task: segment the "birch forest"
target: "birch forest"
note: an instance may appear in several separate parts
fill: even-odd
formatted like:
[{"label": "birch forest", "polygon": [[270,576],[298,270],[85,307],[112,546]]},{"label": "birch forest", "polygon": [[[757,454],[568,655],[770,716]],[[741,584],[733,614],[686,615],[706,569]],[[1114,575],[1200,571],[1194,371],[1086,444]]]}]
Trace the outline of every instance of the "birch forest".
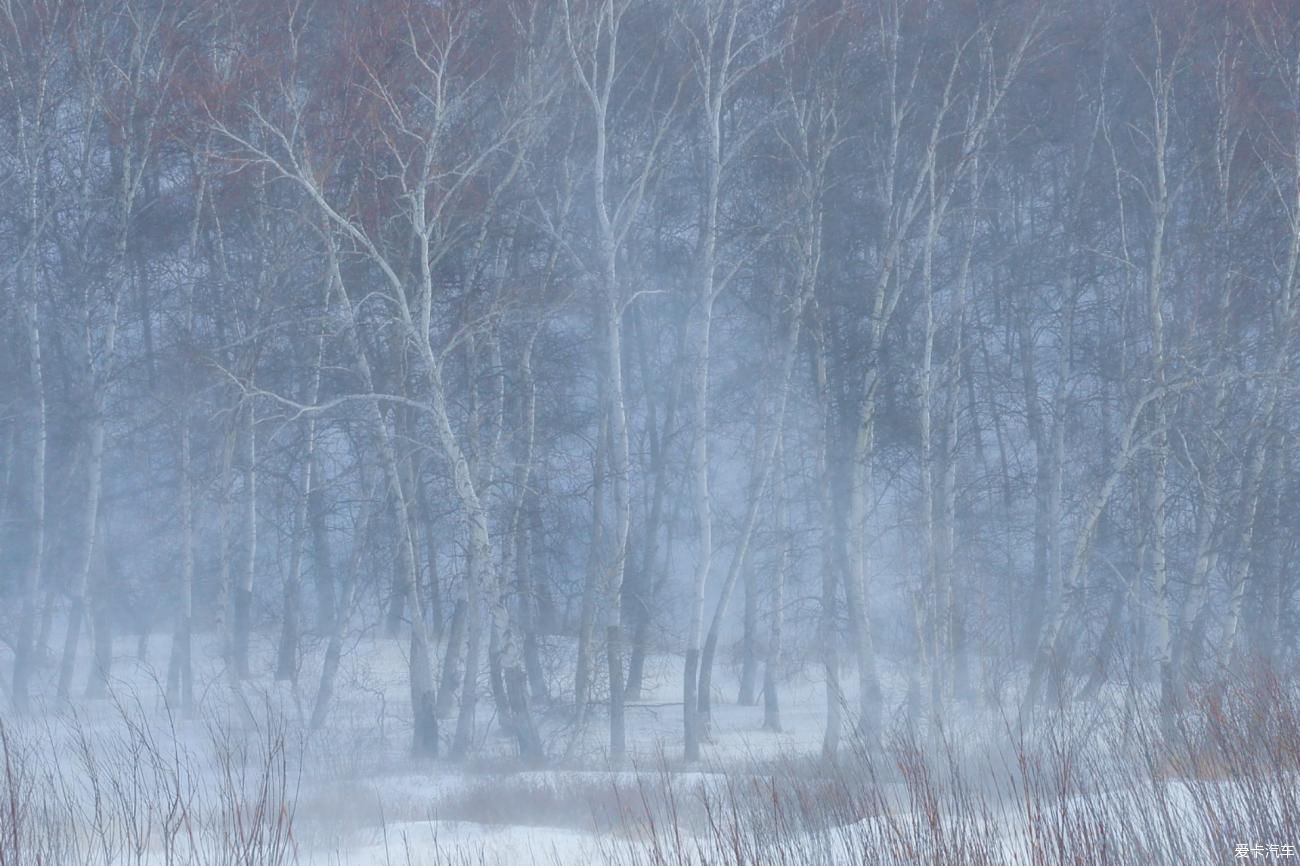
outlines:
[{"label": "birch forest", "polygon": [[[844,790],[799,819],[800,839],[855,830],[871,840],[788,855],[804,863],[1206,863],[1293,856],[1300,839],[1300,388],[1300,5],[1272,0],[0,0],[0,732],[9,781],[0,783],[0,864],[318,863],[284,803],[334,773],[385,791],[399,778],[488,778],[479,804],[442,797],[445,810],[487,809],[526,770],[560,802],[612,799],[579,771],[632,771],[670,793],[697,778],[769,779],[771,792],[701,787],[733,814],[731,830],[675,802],[639,843],[596,841],[591,863],[753,864],[779,862],[761,831],[782,791]],[[208,730],[266,745],[259,778],[289,773],[280,811],[256,812],[257,856],[179,854],[152,831],[110,837],[73,788],[42,788],[40,767],[77,742],[92,765],[100,739],[133,744],[154,724],[205,755]],[[989,741],[1007,745],[1038,805],[987,825],[963,798]],[[1135,793],[1183,784],[1193,819],[1131,824],[1098,792],[1133,764]],[[385,839],[384,863],[441,863],[451,847]],[[934,806],[911,786],[937,764]],[[589,862],[554,845],[533,862]],[[236,779],[222,796],[267,798]]]}]

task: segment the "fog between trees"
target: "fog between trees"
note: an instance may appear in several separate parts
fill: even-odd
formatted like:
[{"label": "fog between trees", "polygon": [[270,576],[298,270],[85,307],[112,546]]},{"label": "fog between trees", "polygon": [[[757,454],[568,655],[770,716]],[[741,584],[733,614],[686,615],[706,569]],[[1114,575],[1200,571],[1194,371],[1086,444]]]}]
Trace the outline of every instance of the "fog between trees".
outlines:
[{"label": "fog between trees", "polygon": [[[1024,722],[1041,706],[1094,699],[1113,683],[1156,691],[1168,731],[1190,695],[1261,661],[1284,670],[1296,660],[1297,330],[1300,275],[1300,13],[1285,0],[1073,3],[1032,0],[479,0],[233,0],[0,0],[0,653],[6,712],[105,697],[131,635],[183,715],[259,679],[297,682],[313,728],[327,720],[341,658],[375,636],[403,641],[410,692],[400,708],[419,756],[472,753],[476,721],[494,712],[523,760],[540,764],[564,749],[541,734],[543,717],[607,723],[610,757],[625,755],[627,706],[642,701],[649,657],[681,657],[682,755],[700,758],[717,701],[747,703],[775,731],[793,670],[826,679],[826,753],[852,733],[871,744],[894,719],[937,728],[969,702],[1004,703]],[[196,684],[195,666],[208,646],[221,655],[220,688]]]}]

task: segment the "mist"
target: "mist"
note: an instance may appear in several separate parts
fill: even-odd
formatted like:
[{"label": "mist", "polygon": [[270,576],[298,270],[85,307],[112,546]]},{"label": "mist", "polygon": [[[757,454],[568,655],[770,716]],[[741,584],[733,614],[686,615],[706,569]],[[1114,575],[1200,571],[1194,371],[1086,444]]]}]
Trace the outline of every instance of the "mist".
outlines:
[{"label": "mist", "polygon": [[1293,858],[1300,841],[1297,577],[1300,495],[1300,16],[1291,2],[1002,0],[0,0],[0,864],[335,864],[1184,863]]}]

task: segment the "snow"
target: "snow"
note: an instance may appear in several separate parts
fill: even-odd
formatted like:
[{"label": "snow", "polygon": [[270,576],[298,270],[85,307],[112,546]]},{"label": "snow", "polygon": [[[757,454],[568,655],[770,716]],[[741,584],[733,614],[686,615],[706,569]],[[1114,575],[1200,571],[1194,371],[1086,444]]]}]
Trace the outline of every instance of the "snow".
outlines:
[{"label": "snow", "polygon": [[[328,724],[322,732],[305,732],[314,674],[309,660],[297,686],[271,680],[269,641],[258,645],[256,679],[235,691],[207,646],[199,673],[205,699],[202,717],[182,720],[165,706],[158,671],[128,657],[132,642],[121,643],[111,700],[59,708],[46,696],[48,714],[27,720],[4,720],[13,744],[60,784],[57,794],[75,807],[59,825],[76,832],[84,851],[93,849],[96,810],[137,812],[136,821],[165,814],[169,797],[185,800],[192,812],[183,851],[219,850],[235,816],[267,786],[294,804],[287,863],[332,866],[384,864],[567,864],[652,862],[656,847],[686,846],[690,863],[708,860],[719,839],[703,819],[748,822],[745,803],[761,806],[767,791],[788,797],[818,784],[846,786],[831,812],[790,817],[788,824],[751,834],[752,855],[782,862],[794,854],[809,862],[850,862],[872,850],[906,851],[944,843],[1001,863],[1031,862],[1044,833],[1067,833],[1089,821],[1105,820],[1130,833],[1125,814],[1155,839],[1206,830],[1207,799],[1245,809],[1239,780],[1153,782],[1123,760],[1133,744],[1122,742],[1118,711],[1074,714],[1043,728],[1090,755],[1089,780],[1114,779],[1113,789],[1062,788],[1053,813],[1035,821],[1026,811],[1016,740],[999,707],[969,707],[959,731],[919,733],[934,777],[909,778],[906,767],[885,765],[878,779],[807,776],[821,748],[826,694],[817,668],[808,668],[781,685],[782,733],[762,730],[763,707],[735,705],[735,678],[720,668],[713,707],[713,736],[699,765],[684,766],[680,753],[679,658],[654,657],[643,700],[627,707],[628,762],[609,767],[604,746],[606,721],[597,705],[584,723],[574,724],[567,706],[537,708],[551,762],[543,769],[521,769],[513,759],[513,744],[496,726],[490,699],[481,700],[476,736],[483,746],[470,761],[412,762],[402,641],[371,637],[361,641],[346,655]],[[156,831],[135,846],[130,858],[95,861],[168,864],[163,837]],[[943,770],[950,757],[966,779],[982,779],[984,787],[957,791]],[[266,749],[284,737],[283,776],[267,775]],[[1235,818],[1209,835],[1232,839],[1251,825]],[[906,681],[887,674],[885,687],[901,701]],[[1028,747],[1051,753],[1052,737],[1038,733]],[[853,676],[844,676],[847,706],[854,706]],[[275,815],[265,816],[243,826],[275,827]],[[1120,696],[1104,696],[1102,707],[1120,706]],[[135,807],[120,792],[139,788]],[[955,739],[963,744],[949,755],[941,750]],[[1274,822],[1284,818],[1284,804],[1272,810]],[[115,842],[126,853],[130,839]]]}]

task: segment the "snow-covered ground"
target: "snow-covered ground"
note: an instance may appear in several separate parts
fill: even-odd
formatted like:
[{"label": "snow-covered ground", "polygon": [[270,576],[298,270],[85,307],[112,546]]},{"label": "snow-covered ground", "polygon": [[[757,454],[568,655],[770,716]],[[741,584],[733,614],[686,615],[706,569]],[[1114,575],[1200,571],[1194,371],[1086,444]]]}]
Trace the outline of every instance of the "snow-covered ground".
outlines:
[{"label": "snow-covered ground", "polygon": [[[27,812],[0,816],[0,831],[10,832],[18,816],[33,839],[63,831],[64,858],[20,859],[19,863],[152,864],[476,864],[703,863],[818,862],[1069,863],[1071,850],[1114,852],[1141,844],[1148,863],[1186,843],[1231,863],[1234,843],[1293,845],[1283,828],[1300,828],[1294,772],[1280,767],[1275,778],[1182,779],[1176,771],[1143,764],[1142,718],[1122,723],[1121,698],[1113,696],[1043,723],[1042,733],[1020,741],[998,706],[963,706],[961,730],[904,735],[870,770],[854,760],[851,742],[838,768],[818,763],[826,712],[824,682],[811,664],[781,684],[782,734],[762,730],[763,707],[735,705],[736,683],[725,666],[718,670],[711,741],[695,767],[681,762],[680,659],[653,657],[642,700],[627,709],[629,759],[615,768],[605,758],[606,719],[598,706],[580,723],[563,702],[536,708],[550,760],[545,768],[524,770],[513,761],[513,743],[497,728],[490,700],[480,700],[476,752],[469,761],[412,762],[403,643],[367,637],[346,654],[328,724],[310,735],[305,726],[318,674],[307,661],[296,685],[273,681],[268,641],[259,646],[254,678],[235,691],[208,646],[199,679],[204,711],[195,719],[180,719],[164,702],[158,669],[131,656],[133,641],[120,644],[112,699],[60,707],[47,699],[45,714],[23,720],[6,718],[6,766],[21,768],[6,790]],[[887,676],[888,693],[902,697],[907,683]]]}]

